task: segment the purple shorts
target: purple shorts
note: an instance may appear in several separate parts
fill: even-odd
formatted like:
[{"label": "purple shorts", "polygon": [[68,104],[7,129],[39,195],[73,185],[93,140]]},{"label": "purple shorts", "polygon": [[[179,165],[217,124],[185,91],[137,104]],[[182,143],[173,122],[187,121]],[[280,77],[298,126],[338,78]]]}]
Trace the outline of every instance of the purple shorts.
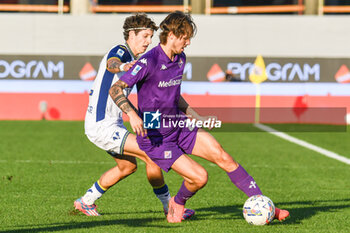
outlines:
[{"label": "purple shorts", "polygon": [[162,169],[166,172],[168,172],[173,164],[181,155],[186,154],[191,154],[195,145],[198,128],[193,129],[193,131],[186,129],[179,128],[179,133],[176,141],[172,140],[173,141],[163,141],[157,145],[152,145],[151,140],[145,136],[144,138],[138,137],[137,139],[139,146],[150,158],[153,161]]}]

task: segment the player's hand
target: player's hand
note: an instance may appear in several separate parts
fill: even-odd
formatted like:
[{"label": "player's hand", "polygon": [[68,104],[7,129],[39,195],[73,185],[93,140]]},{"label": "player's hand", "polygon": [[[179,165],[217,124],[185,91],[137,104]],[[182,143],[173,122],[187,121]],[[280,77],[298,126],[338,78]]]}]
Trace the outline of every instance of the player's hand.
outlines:
[{"label": "player's hand", "polygon": [[130,124],[134,132],[138,135],[143,137],[143,136],[147,135],[147,130],[143,128],[143,122],[141,118],[135,113],[137,112],[135,112],[128,114],[128,115],[130,119]]},{"label": "player's hand", "polygon": [[132,61],[128,63],[125,64],[123,68],[123,69],[125,72],[129,70],[137,61],[135,60],[133,61]]}]

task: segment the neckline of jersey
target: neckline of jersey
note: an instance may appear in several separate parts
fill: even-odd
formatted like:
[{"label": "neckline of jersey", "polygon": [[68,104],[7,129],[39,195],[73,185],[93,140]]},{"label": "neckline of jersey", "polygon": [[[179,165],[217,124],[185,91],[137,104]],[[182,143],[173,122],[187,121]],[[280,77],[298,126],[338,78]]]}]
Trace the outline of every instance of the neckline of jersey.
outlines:
[{"label": "neckline of jersey", "polygon": [[158,49],[162,54],[161,58],[164,58],[161,60],[166,60],[167,63],[176,63],[178,62],[180,58],[180,54],[175,54],[173,62],[171,59],[170,59],[162,48],[160,42],[157,47]]},{"label": "neckline of jersey", "polygon": [[134,60],[137,60],[137,58],[133,53],[131,49],[127,43],[125,43],[126,46],[129,52],[132,56]]}]

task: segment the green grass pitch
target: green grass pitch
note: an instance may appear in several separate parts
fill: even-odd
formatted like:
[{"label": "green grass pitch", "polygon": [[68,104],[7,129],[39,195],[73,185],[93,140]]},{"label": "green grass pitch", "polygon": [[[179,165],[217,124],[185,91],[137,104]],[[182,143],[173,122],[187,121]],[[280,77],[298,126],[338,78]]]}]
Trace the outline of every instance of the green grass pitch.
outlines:
[{"label": "green grass pitch", "polygon": [[[271,198],[277,207],[289,209],[291,217],[282,223],[275,221],[267,226],[252,226],[246,223],[242,215],[242,206],[247,197],[231,183],[224,171],[204,160],[194,158],[208,170],[209,176],[208,184],[185,205],[196,210],[196,216],[191,220],[178,224],[169,224],[164,217],[161,204],[154,194],[146,179],[144,163],[139,161],[137,172],[113,187],[97,202],[98,209],[103,215],[99,217],[88,217],[73,210],[73,201],[82,195],[100,176],[105,171],[115,165],[109,155],[90,143],[84,134],[83,122],[47,121],[0,121],[0,232],[222,232],[350,232],[350,166],[284,140],[265,132],[250,132],[214,133],[215,137],[230,154],[245,167],[248,172],[254,177],[265,195]],[[289,134],[350,158],[350,135],[348,126],[347,132],[300,133],[294,132]],[[181,178],[171,170],[165,177],[171,193],[175,195],[181,184]]]}]

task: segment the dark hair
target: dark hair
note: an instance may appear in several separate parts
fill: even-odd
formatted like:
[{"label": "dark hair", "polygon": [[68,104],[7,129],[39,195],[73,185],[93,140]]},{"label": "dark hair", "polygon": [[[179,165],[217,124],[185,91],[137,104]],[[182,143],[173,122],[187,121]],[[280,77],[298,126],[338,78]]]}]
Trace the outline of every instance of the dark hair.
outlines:
[{"label": "dark hair", "polygon": [[136,35],[141,31],[145,29],[137,29],[140,28],[148,28],[153,30],[154,31],[158,30],[158,28],[154,22],[144,13],[137,13],[137,14],[130,16],[125,19],[123,27],[124,31],[123,33],[124,35],[124,39],[127,40],[128,40],[129,36],[129,31],[130,31],[134,30]]},{"label": "dark hair", "polygon": [[176,11],[171,13],[161,22],[160,27],[162,31],[161,32],[159,36],[161,44],[165,44],[167,41],[167,37],[169,33],[170,32],[171,32],[177,37],[183,36],[186,35],[190,37],[190,38],[194,36],[196,33],[197,28],[191,16],[180,11]]}]

